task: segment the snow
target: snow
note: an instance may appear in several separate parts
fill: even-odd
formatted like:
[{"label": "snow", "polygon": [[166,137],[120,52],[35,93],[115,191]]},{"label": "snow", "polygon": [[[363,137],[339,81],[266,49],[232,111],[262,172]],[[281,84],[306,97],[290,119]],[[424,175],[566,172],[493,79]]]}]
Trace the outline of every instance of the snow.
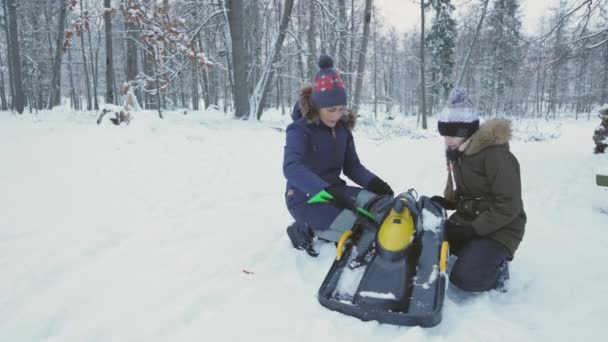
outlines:
[{"label": "snow", "polygon": [[[317,302],[316,293],[336,255],[333,244],[322,245],[318,259],[292,248],[284,229],[292,221],[283,203],[284,182],[281,167],[285,133],[271,127],[284,128],[290,119],[273,112],[265,115],[262,123],[231,120],[219,112],[166,113],[163,121],[152,111],[137,112],[130,126],[114,126],[107,120],[96,126],[97,112],[76,113],[61,107],[52,112],[42,111],[37,115],[0,113],[0,311],[1,341],[228,341],[256,339],[267,341],[366,341],[370,340],[431,341],[608,341],[604,322],[608,314],[608,273],[603,262],[608,259],[608,216],[599,210],[608,200],[608,192],[595,185],[595,174],[608,174],[608,155],[593,155],[592,133],[597,121],[562,120],[560,135],[540,142],[528,141],[524,133],[510,144],[521,165],[524,201],[528,219],[526,236],[511,265],[507,293],[491,292],[468,297],[460,297],[452,285],[448,290],[441,324],[435,328],[399,327],[363,321],[325,309]],[[393,135],[381,122],[355,130],[360,159],[399,192],[415,187],[420,195],[441,194],[446,177],[441,138],[436,133],[416,130],[414,120],[398,120],[404,128]]]},{"label": "snow", "polygon": [[442,222],[442,218],[435,215],[427,209],[423,208],[422,212],[422,216],[423,228],[426,231],[430,231],[436,233],[437,233],[439,227]]},{"label": "snow", "polygon": [[396,296],[392,293],[381,293],[369,291],[363,291],[359,292],[359,295],[363,297],[373,298],[380,299],[388,299],[397,300]]},{"label": "snow", "polygon": [[558,121],[557,122],[551,121],[547,122],[543,120],[522,120],[514,122],[515,131],[513,132],[514,140],[534,142],[554,140],[559,138],[562,133],[562,123]]},{"label": "snow", "polygon": [[[343,270],[338,281],[335,289],[332,295],[334,298],[338,298],[343,301],[351,301],[358,287],[367,267],[361,266],[353,269],[346,267]],[[353,249],[348,260],[347,264],[356,258],[358,254],[355,246]]]},{"label": "snow", "polygon": [[359,267],[352,269],[345,267],[341,275],[337,285],[335,291],[332,295],[336,298],[339,298],[345,300],[351,300],[354,295],[363,276],[365,272],[366,267]]}]

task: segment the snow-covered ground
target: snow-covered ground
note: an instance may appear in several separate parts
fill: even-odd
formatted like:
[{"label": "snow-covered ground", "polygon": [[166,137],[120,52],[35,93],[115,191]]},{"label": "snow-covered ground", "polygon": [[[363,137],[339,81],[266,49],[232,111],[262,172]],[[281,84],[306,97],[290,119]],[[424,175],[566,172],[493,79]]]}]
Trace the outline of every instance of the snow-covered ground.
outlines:
[{"label": "snow-covered ground", "polygon": [[[283,202],[284,180],[281,169],[284,133],[274,128],[286,126],[288,119],[271,118],[261,123],[233,121],[214,112],[167,115],[161,122],[152,112],[138,113],[130,126],[115,127],[106,121],[97,127],[95,113],[76,113],[58,110],[37,115],[0,114],[0,341],[240,341],[244,340],[281,341],[608,341],[608,332],[603,325],[608,317],[608,215],[600,211],[608,209],[608,193],[595,185],[595,173],[608,174],[608,155],[594,155],[591,136],[597,122],[564,120],[561,124],[520,122],[512,149],[521,163],[525,206],[529,217],[526,236],[512,264],[508,293],[491,292],[467,298],[449,288],[442,323],[433,329],[398,327],[362,321],[327,310],[318,303],[315,294],[333,259],[334,247],[325,244],[318,259],[292,249],[284,230],[291,220]],[[436,195],[444,188],[445,174],[441,139],[433,131],[421,133],[397,122],[393,126],[373,125],[356,130],[358,151],[365,164],[401,192],[413,187],[421,194]],[[538,143],[532,136],[547,139]]]}]

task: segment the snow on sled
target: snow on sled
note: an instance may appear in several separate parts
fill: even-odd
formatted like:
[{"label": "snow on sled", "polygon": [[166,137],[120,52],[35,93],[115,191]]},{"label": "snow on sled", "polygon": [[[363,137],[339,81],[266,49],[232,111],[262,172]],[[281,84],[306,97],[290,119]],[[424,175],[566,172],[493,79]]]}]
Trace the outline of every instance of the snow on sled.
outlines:
[{"label": "snow on sled", "polygon": [[[424,196],[417,201],[411,193],[405,193],[394,198],[387,196],[376,196],[361,203],[361,193],[358,200],[363,209],[381,220],[361,215],[353,222],[349,222],[354,229],[345,231],[338,243],[337,256],[318,292],[318,299],[324,307],[367,321],[376,320],[382,323],[409,326],[431,327],[441,323],[444,298],[448,279],[446,271],[448,252],[448,244],[444,239],[445,210]],[[333,224],[340,224],[340,215]]]}]

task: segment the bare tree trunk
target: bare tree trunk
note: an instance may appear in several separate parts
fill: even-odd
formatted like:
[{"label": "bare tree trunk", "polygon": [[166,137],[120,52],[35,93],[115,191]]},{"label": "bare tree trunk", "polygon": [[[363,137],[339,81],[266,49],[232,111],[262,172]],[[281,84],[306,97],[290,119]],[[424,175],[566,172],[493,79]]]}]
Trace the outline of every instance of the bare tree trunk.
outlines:
[{"label": "bare tree trunk", "polygon": [[89,47],[90,58],[91,70],[91,74],[93,78],[93,110],[99,110],[97,84],[98,86],[98,63],[97,52],[94,59],[93,48],[91,36],[91,28],[87,32]]},{"label": "bare tree trunk", "polygon": [[[296,57],[299,74],[300,82],[299,86],[303,82],[310,84],[311,80],[306,80],[307,74],[305,71],[304,63],[301,54],[298,54]],[[297,41],[300,45],[297,47],[301,50],[305,50],[301,44],[303,40],[303,30],[299,29],[296,34],[297,34]],[[297,16],[298,20],[298,27],[301,28],[303,27],[303,20],[301,15]],[[301,11],[303,6],[304,1],[298,1],[299,10]]]},{"label": "bare tree trunk", "polygon": [[192,108],[195,112],[199,110],[199,104],[200,100],[199,98],[198,81],[199,83],[198,76],[199,72],[198,71],[198,64],[199,63],[195,62],[192,65],[192,82],[191,80],[192,85],[191,94]]},{"label": "bare tree trunk", "polygon": [[[204,104],[204,108],[207,109],[211,104],[211,95],[212,91],[210,82],[209,71],[205,66],[200,70],[197,65],[197,69],[201,71],[201,80],[200,78]],[[202,36],[199,33],[198,38],[198,43],[201,50],[203,50],[203,46],[207,46],[203,42]],[[198,12],[195,12],[195,15],[198,16]],[[229,58],[226,59],[229,61]],[[198,99],[198,93],[197,96]],[[198,79],[198,74],[197,77]]]},{"label": "bare tree trunk", "polygon": [[155,65],[152,48],[149,44],[145,44],[143,55],[144,63],[144,72],[146,79],[144,86],[145,90],[145,97],[146,109],[157,109],[160,104],[156,103],[156,99],[153,95],[153,83],[151,79],[154,75]]},{"label": "bare tree trunk", "polygon": [[534,116],[541,112],[540,105],[541,107],[540,96],[540,88],[541,72],[540,68],[538,68],[536,73],[536,77],[535,98],[535,104],[533,112]]},{"label": "bare tree trunk", "polygon": [[212,90],[209,95],[209,102],[208,106],[212,105],[219,106],[219,91],[220,87],[219,80],[219,73],[215,70],[209,70],[207,71],[206,72],[207,81],[210,85],[214,86],[210,89]]},{"label": "bare tree trunk", "polygon": [[[281,112],[281,114],[284,115],[286,114],[284,95],[285,90],[284,90],[286,82],[281,78],[283,77],[277,77],[277,98],[278,102],[277,105],[277,110],[280,104]],[[282,72],[282,69],[279,69],[279,76]]]},{"label": "bare tree trunk", "polygon": [[347,63],[347,68],[348,72],[347,77],[347,83],[350,87],[346,90],[351,94],[350,98],[352,98],[352,91],[348,90],[354,85],[352,72],[354,71],[354,66],[353,66],[355,58],[356,50],[356,37],[357,37],[356,33],[355,14],[355,0],[351,0],[351,6],[350,10],[351,14],[350,17],[350,40],[349,55],[349,59]]},{"label": "bare tree trunk", "polygon": [[227,67],[224,76],[224,97],[223,110],[226,115],[228,110],[229,104],[228,99],[232,98],[234,104],[235,100],[235,95],[234,88],[232,52],[232,41],[230,33],[229,21],[228,16],[228,5],[225,0],[217,0],[217,6],[224,9],[224,22],[221,26],[224,41],[225,50],[229,52],[224,54]]},{"label": "bare tree trunk", "polygon": [[359,108],[360,102],[360,98],[362,87],[365,69],[365,64],[366,58],[367,48],[370,32],[370,25],[372,13],[372,0],[366,0],[366,4],[364,12],[364,18],[363,35],[361,43],[361,47],[359,53],[359,59],[357,69],[357,75],[353,107],[354,111],[357,112]]},{"label": "bare tree trunk", "polygon": [[[87,98],[87,109],[88,111],[92,110],[92,102],[90,84],[89,72],[88,70],[86,54],[84,38],[84,32],[81,32],[80,36],[81,46],[81,52],[83,64],[83,72],[85,77],[85,81]],[[82,0],[80,0],[80,8],[83,12],[83,4]]]},{"label": "bare tree trunk", "polygon": [[157,69],[157,65],[158,64],[154,63],[154,73],[155,77],[156,93],[155,91],[157,107],[159,118],[163,119],[162,111],[161,110],[162,106],[161,102],[161,98],[160,91],[161,93],[159,77]]},{"label": "bare tree trunk", "polygon": [[[538,57],[536,65],[535,64],[536,70],[536,85],[535,104],[533,113],[534,118],[542,113],[542,99],[541,86],[541,82],[542,76],[541,69],[545,68],[541,66],[544,62],[545,50],[545,43],[541,42],[539,49],[540,56]],[[544,19],[541,24],[541,36],[545,35],[544,34]]]},{"label": "bare tree trunk", "polygon": [[[210,105],[210,91],[207,77],[207,71],[203,68],[200,72],[200,80],[198,74],[197,77],[197,81],[200,82],[200,86],[202,94],[202,98],[204,103],[204,108],[207,109]],[[198,98],[200,102],[200,97],[197,93],[197,98]],[[197,88],[198,90],[198,85]]]},{"label": "bare tree trunk", "polygon": [[[562,44],[565,44],[562,40],[563,36],[563,25],[560,25],[557,29],[555,36],[555,41],[553,54],[553,58],[555,62],[552,65],[552,70],[550,82],[550,94],[548,110],[546,115],[553,113],[553,118],[556,119],[556,113],[558,98],[558,90],[559,76],[563,61],[564,58],[562,50],[563,50]],[[564,3],[560,2],[560,12]]]},{"label": "bare tree trunk", "polygon": [[[254,92],[253,97],[254,97],[253,102],[255,105],[255,113],[258,120],[261,118],[265,101],[273,79],[276,67],[281,61],[281,51],[289,23],[294,1],[292,0],[286,0],[284,6],[283,13],[280,24],[279,33],[276,40],[273,54]],[[260,99],[255,99],[258,95]]]},{"label": "bare tree trunk", "polygon": [[421,61],[420,65],[421,73],[421,110],[422,124],[422,128],[426,130],[427,128],[426,100],[426,95],[425,72],[425,7],[425,1],[421,0],[421,38],[420,49]]},{"label": "bare tree trunk", "polygon": [[313,82],[315,76],[317,71],[317,67],[316,62],[318,52],[317,51],[315,29],[315,2],[310,0],[309,15],[309,24],[307,36],[308,53],[307,55],[308,77],[308,82]]},{"label": "bare tree trunk", "polygon": [[[167,97],[169,97],[171,102],[176,106],[178,101],[176,91],[172,91],[173,88],[167,88],[166,86],[169,82],[168,77],[164,72],[162,76],[163,84],[165,87],[161,93],[161,106],[163,109],[167,109]],[[167,56],[172,53],[170,46],[166,46],[166,48],[162,50],[157,49],[155,54],[156,58],[155,60],[156,62],[155,67],[157,72],[159,72],[158,67],[161,66],[162,61],[167,60]],[[169,0],[163,0],[162,5],[165,11],[165,16],[167,16],[169,12]]]},{"label": "bare tree trunk", "polygon": [[374,99],[374,118],[377,118],[378,114],[378,90],[377,86],[378,80],[377,81],[378,75],[378,69],[377,38],[377,25],[376,20],[374,20],[373,31],[373,54],[374,58],[373,63],[373,85],[374,91],[373,89]]},{"label": "bare tree trunk", "polygon": [[556,117],[557,103],[558,101],[557,96],[559,77],[560,65],[556,64],[551,74],[549,104],[548,108],[547,115],[552,113],[554,120]]},{"label": "bare tree trunk", "polygon": [[[285,88],[284,93],[286,93],[287,98],[286,102],[288,105],[289,106],[288,109],[291,109],[292,101],[291,94],[292,96],[291,85],[292,81],[290,78],[286,78],[285,81],[286,85]],[[291,64],[289,64],[288,67],[287,74],[292,74]]]},{"label": "bare tree trunk", "polygon": [[112,34],[112,21],[110,7],[111,9],[111,0],[104,0],[104,18],[105,28],[106,62],[106,90],[105,99],[106,103],[114,103],[114,88],[113,57]]},{"label": "bare tree trunk", "polygon": [[179,77],[179,85],[180,95],[181,107],[183,108],[187,108],[187,105],[185,95],[184,87],[183,82],[183,78],[181,77]]},{"label": "bare tree trunk", "polygon": [[608,104],[608,44],[604,44],[603,55],[604,60],[603,65],[603,71],[602,88],[600,100],[600,104]]},{"label": "bare tree trunk", "polygon": [[[138,41],[139,37],[136,25],[126,20],[125,24],[127,32],[126,45],[126,64],[127,82],[131,82],[136,80],[139,72],[138,65],[138,48],[136,42]],[[139,87],[137,87],[134,92],[136,97],[141,100],[141,93]]]},{"label": "bare tree trunk", "polygon": [[[50,29],[51,25],[51,16],[50,16],[47,8],[52,6],[43,6],[44,10],[44,14],[45,22],[49,30],[47,30],[47,41],[48,45],[49,61],[53,61],[54,60],[53,47],[52,30]],[[46,100],[48,100],[51,98],[49,97],[50,98]]]},{"label": "bare tree trunk", "polygon": [[[278,110],[279,110],[281,102],[281,77],[277,77],[276,79],[275,86],[276,84],[275,92],[276,98],[275,105],[275,109]],[[278,72],[280,75],[280,70]]]},{"label": "bare tree trunk", "polygon": [[211,96],[212,90],[210,76],[209,70],[203,67],[202,74],[203,96],[205,110],[206,109],[210,108],[209,107],[212,103]]},{"label": "bare tree trunk", "polygon": [[235,99],[235,118],[247,119],[250,113],[250,109],[247,86],[247,68],[248,64],[247,57],[247,52],[245,48],[243,25],[243,0],[227,0],[227,14],[230,30],[232,51],[233,71]]},{"label": "bare tree trunk", "polygon": [[8,22],[9,22],[8,15],[8,9],[6,0],[2,0],[3,3],[4,19],[5,24],[4,27],[6,37],[7,51],[7,59],[9,82],[9,89],[10,97],[11,101],[9,106],[12,110],[14,107],[14,89],[13,72],[11,52],[12,51],[9,31],[9,27]]},{"label": "bare tree trunk", "polygon": [[18,36],[19,29],[18,29],[16,5],[15,0],[8,0],[7,4],[9,17],[8,25],[9,27],[10,43],[11,49],[10,54],[12,61],[13,68],[14,96],[13,102],[18,113],[22,115],[25,104],[25,96],[23,88],[23,83],[21,65],[20,46]]},{"label": "bare tree trunk", "polygon": [[[275,92],[276,96],[276,110],[278,110],[282,101],[282,80],[280,76],[282,71],[281,72],[281,68],[277,68],[278,77],[276,77],[276,88]],[[280,35],[280,30],[281,14],[283,10],[282,5],[280,1],[274,0],[274,5],[276,9],[276,20],[278,24],[279,22],[279,33]],[[283,116],[284,114],[284,110],[282,114]]]},{"label": "bare tree trunk", "polygon": [[579,63],[579,67],[578,74],[576,80],[576,87],[575,119],[578,120],[578,114],[584,111],[584,109],[586,106],[585,98],[587,94],[586,83],[587,66],[588,64],[589,52],[583,52]]},{"label": "bare tree trunk", "polygon": [[229,93],[232,97],[233,95],[234,94],[230,94],[230,90],[234,88],[229,86],[229,80],[232,79],[232,75],[228,70],[225,74],[224,81],[224,97],[223,110],[226,115],[228,112],[228,103]]},{"label": "bare tree trunk", "polygon": [[547,76],[547,67],[543,67],[542,69],[541,79],[540,100],[540,108],[539,117],[541,116],[545,109],[545,92]]},{"label": "bare tree trunk", "polygon": [[76,92],[75,84],[73,79],[72,60],[71,52],[72,51],[68,50],[68,68],[70,87],[70,94],[72,105],[73,108],[77,110],[81,110],[80,101],[79,102],[79,97]]},{"label": "bare tree trunk", "polygon": [[484,0],[481,16],[477,25],[473,40],[469,49],[466,57],[464,61],[462,69],[460,75],[458,79],[457,86],[460,86],[463,80],[472,52],[473,51],[484,21],[487,11],[489,0]]},{"label": "bare tree trunk", "polygon": [[[250,21],[254,25],[248,25],[245,21],[244,28],[244,33],[250,39],[246,39],[244,43],[247,53],[248,61],[250,61],[248,73],[248,93],[251,94],[255,92],[254,90],[259,81],[261,68],[263,64],[262,60],[262,56],[264,49],[262,40],[263,32],[266,29],[261,25],[259,0],[248,0],[243,3],[247,4],[244,8],[245,18],[251,18]],[[252,112],[255,112],[255,103],[252,104],[250,99],[250,104]]]},{"label": "bare tree trunk", "polygon": [[338,56],[338,68],[341,73],[347,72],[347,32],[348,28],[346,10],[346,0],[337,0],[338,2],[339,18],[340,22],[339,29]]},{"label": "bare tree trunk", "polygon": [[[6,96],[5,87],[4,68],[0,67],[0,96],[1,105],[0,109],[4,111],[8,110],[8,104]],[[4,65],[2,58],[2,54],[0,50],[0,66],[2,66]]]},{"label": "bare tree trunk", "polygon": [[[199,105],[200,101],[198,84],[199,80],[199,66],[196,60],[192,63],[191,94],[191,99],[192,107],[193,111],[199,111]],[[193,16],[195,21],[198,22],[198,8],[194,8]],[[197,43],[200,35],[194,38],[197,39]],[[199,47],[200,49],[200,44]]]},{"label": "bare tree trunk", "polygon": [[67,13],[67,2],[64,0],[59,0],[60,12],[59,18],[55,53],[50,92],[51,92],[48,108],[50,109],[61,104],[61,71],[63,48],[63,43],[65,31],[65,25]]}]

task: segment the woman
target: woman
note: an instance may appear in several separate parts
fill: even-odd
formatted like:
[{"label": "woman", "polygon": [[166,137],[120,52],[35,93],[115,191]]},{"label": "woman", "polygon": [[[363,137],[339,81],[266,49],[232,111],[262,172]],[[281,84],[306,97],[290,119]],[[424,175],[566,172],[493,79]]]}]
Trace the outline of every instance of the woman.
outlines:
[{"label": "woman", "polygon": [[[329,241],[337,241],[337,235],[327,233],[331,223],[343,209],[355,210],[355,199],[361,188],[348,186],[340,177],[341,172],[355,183],[368,190],[380,195],[394,195],[391,187],[363,166],[358,157],[351,131],[355,125],[356,115],[346,109],[347,95],[344,85],[335,69],[331,57],[321,56],[319,60],[319,71],[315,78],[314,86],[304,88],[301,92],[299,100],[292,113],[293,122],[287,127],[284,154],[283,170],[287,181],[285,196],[287,207],[296,222],[287,228],[288,235],[294,247],[306,251],[312,256],[319,255],[313,246],[316,234]],[[308,199],[323,191],[329,193],[333,198],[332,204],[308,204]]]},{"label": "woman", "polygon": [[439,133],[445,138],[448,172],[448,180],[443,197],[431,198],[449,210],[457,210],[451,216],[446,224],[446,232],[451,252],[458,256],[450,275],[450,281],[462,290],[473,291],[485,291],[502,287],[508,276],[508,261],[512,260],[524,234],[526,220],[521,193],[520,167],[518,161],[510,151],[508,142],[511,136],[510,122],[503,119],[491,119],[480,126],[477,111],[465,90],[460,88],[452,91],[446,110],[441,114],[438,124]]}]

